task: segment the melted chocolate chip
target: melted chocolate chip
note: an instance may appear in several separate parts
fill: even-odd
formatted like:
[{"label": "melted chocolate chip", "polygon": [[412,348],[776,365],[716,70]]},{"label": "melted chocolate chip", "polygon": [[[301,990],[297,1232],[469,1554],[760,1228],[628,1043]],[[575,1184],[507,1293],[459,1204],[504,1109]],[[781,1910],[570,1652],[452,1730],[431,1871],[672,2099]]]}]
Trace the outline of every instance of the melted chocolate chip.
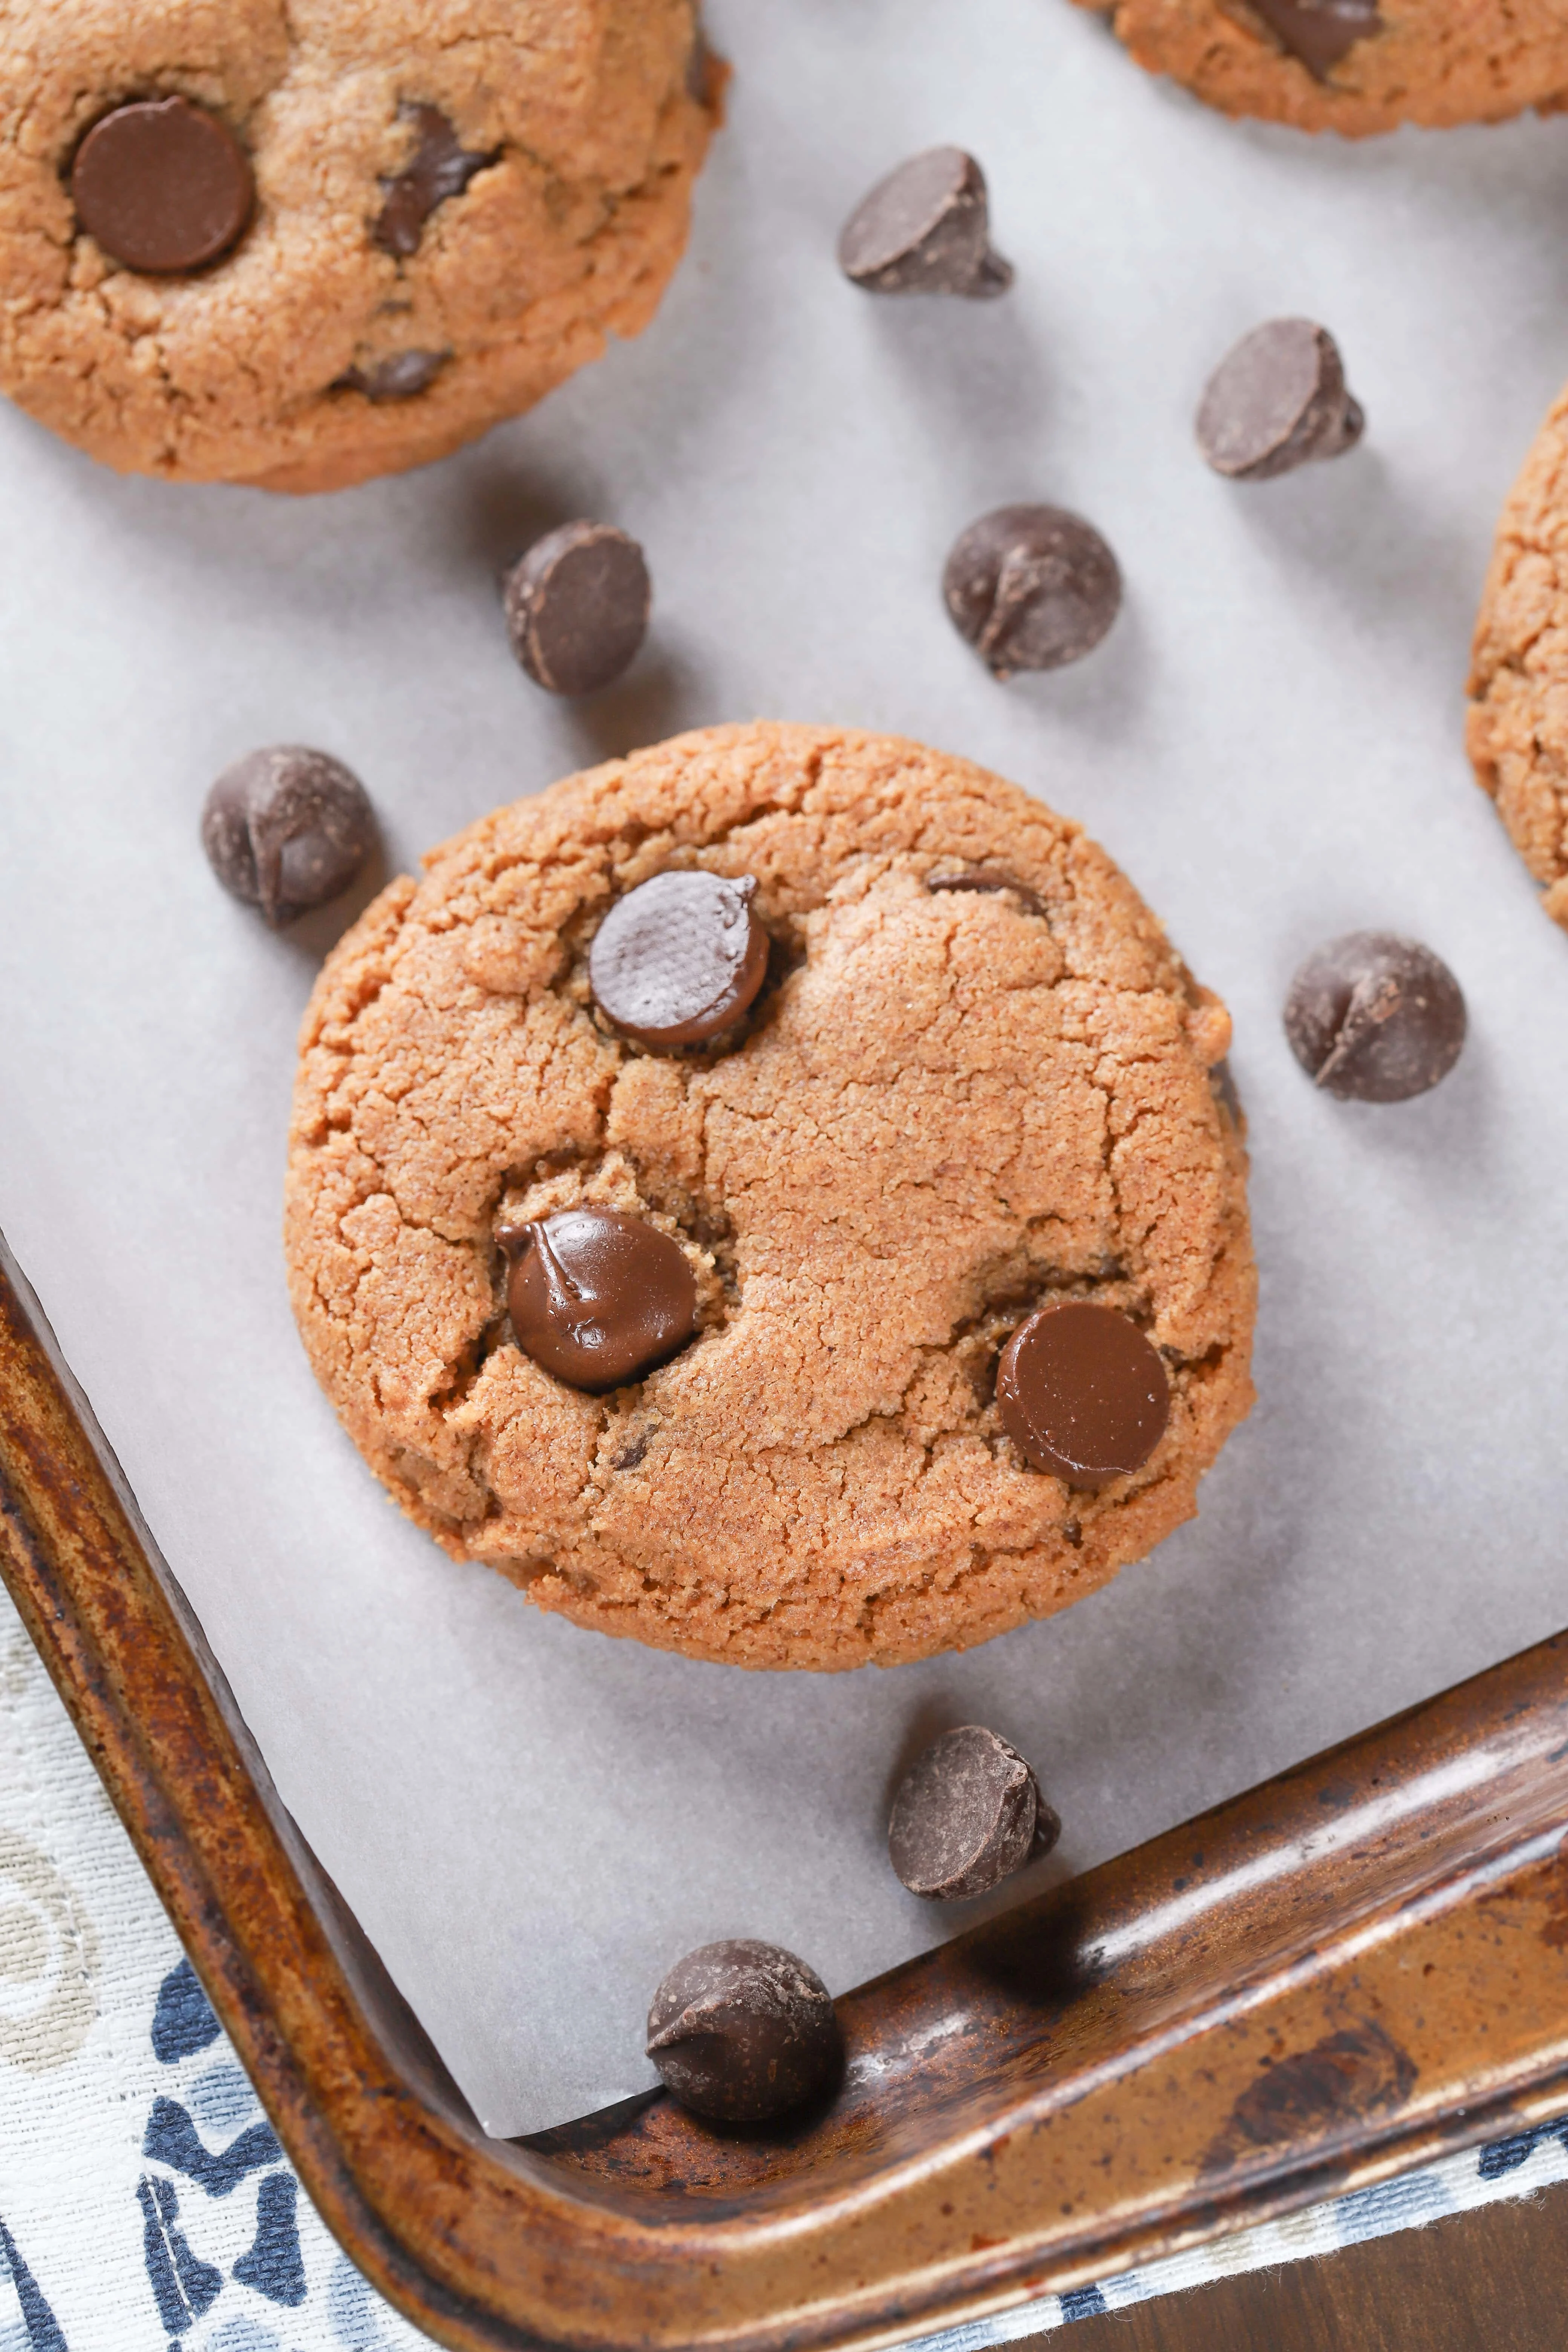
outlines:
[{"label": "melted chocolate chip", "polygon": [[889,1829],[889,1852],[896,1874],[910,1891],[927,1899],[947,1901],[979,1895],[994,1887],[1028,1861],[1051,1851],[1060,1834],[1060,1820],[1043,1799],[1032,1769],[1010,1745],[983,1727],[966,1726],[945,1732],[922,1752],[901,1783],[893,1801]]},{"label": "melted chocolate chip", "polygon": [[754,1000],[766,974],[770,939],[751,907],[757,883],[749,876],[734,881],[698,870],[656,875],[615,903],[593,940],[588,962],[590,988],[600,1010],[620,1032],[650,1049],[668,1051],[708,1043],[735,1026]]},{"label": "melted chocolate chip", "polygon": [[934,874],[926,877],[925,887],[931,893],[950,892],[1009,895],[1016,898],[1029,914],[1044,917],[1046,909],[1043,903],[1035,892],[999,868],[966,867],[953,872]]},{"label": "melted chocolate chip", "polygon": [[1327,331],[1304,319],[1283,319],[1267,321],[1240,340],[1209,379],[1196,416],[1196,437],[1206,462],[1229,479],[1272,479],[1305,463],[1338,457],[1357,443],[1364,428],[1364,413],[1347,389],[1340,352]]},{"label": "melted chocolate chip", "polygon": [[399,173],[381,180],[384,201],[371,231],[373,242],[394,257],[407,257],[418,249],[426,222],[444,201],[463,192],[475,174],[496,162],[496,151],[481,152],[465,151],[449,119],[434,104],[405,102],[398,108],[398,120],[411,127],[416,142],[412,158]]},{"label": "melted chocolate chip", "polygon": [[1356,42],[1383,29],[1376,0],[1250,0],[1254,9],[1284,47],[1319,79],[1323,81]]},{"label": "melted chocolate chip", "polygon": [[78,150],[71,173],[71,194],[79,222],[107,256],[139,272],[168,275],[193,272],[220,257],[237,244],[251,220],[255,194],[250,163],[240,142],[216,116],[181,96],[128,102],[104,116],[89,130]]},{"label": "melted chocolate chip", "polygon": [[1121,600],[1121,576],[1113,553],[1100,534],[1083,520],[1055,507],[1024,505],[1000,509],[982,518],[962,533],[947,559],[942,583],[947,610],[960,632],[976,648],[998,679],[1020,670],[1047,670],[1079,659],[1101,641],[1116,618]]},{"label": "melted chocolate chip", "polygon": [[511,1263],[507,1294],[513,1333],[521,1349],[556,1380],[590,1393],[600,1393],[639,1379],[683,1348],[696,1334],[697,1293],[693,1272],[679,1244],[639,1217],[584,1206],[498,1233],[497,1239]]},{"label": "melted chocolate chip", "polygon": [[202,844],[217,879],[231,895],[257,908],[275,929],[340,894],[353,881],[375,841],[374,813],[361,783],[344,765],[323,752],[294,745],[256,751],[226,769],[209,789],[201,821]]},{"label": "melted chocolate chip", "polygon": [[1420,942],[1391,933],[1363,932],[1339,938],[1308,957],[1293,977],[1285,1011],[1286,1035],[1298,1060],[1318,1086],[1341,1098],[1385,1103],[1406,1099],[1434,1087],[1453,1067],[1464,1045],[1468,1024],[1464,995],[1449,969]]},{"label": "melted chocolate chip", "polygon": [[503,586],[503,606],[513,651],[529,676],[548,690],[566,697],[588,694],[609,685],[627,668],[643,642],[651,606],[651,583],[641,545],[616,527],[584,520],[566,524],[536,541],[507,575]]},{"label": "melted chocolate chip", "polygon": [[996,1387],[997,1410],[1007,1434],[1034,1468],[1054,1475],[1074,1487],[1097,1488],[1142,1466],[1164,1433],[1169,1411],[1169,1385],[1162,1357],[1142,1332],[1121,1312],[1084,1300],[1039,1308],[1011,1336],[1000,1357]]},{"label": "melted chocolate chip", "polygon": [[408,351],[392,355],[363,369],[356,365],[346,371],[337,381],[335,388],[360,392],[375,404],[410,399],[428,389],[450,356],[448,352]]},{"label": "melted chocolate chip", "polygon": [[987,190],[984,173],[973,158],[958,148],[942,145],[907,160],[875,185],[846,223],[837,247],[840,268],[856,285],[876,293],[937,293],[984,298],[1001,294],[1012,282],[1013,269],[989,246]]},{"label": "melted chocolate chip", "polygon": [[821,1980],[806,1964],[779,1947],[745,1938],[707,1945],[687,1955],[663,1978],[648,2012],[647,2050],[668,2089],[682,2105],[706,2117],[734,2123],[763,2121],[784,2115],[826,2094],[842,2070],[842,2039],[830,1999]]}]

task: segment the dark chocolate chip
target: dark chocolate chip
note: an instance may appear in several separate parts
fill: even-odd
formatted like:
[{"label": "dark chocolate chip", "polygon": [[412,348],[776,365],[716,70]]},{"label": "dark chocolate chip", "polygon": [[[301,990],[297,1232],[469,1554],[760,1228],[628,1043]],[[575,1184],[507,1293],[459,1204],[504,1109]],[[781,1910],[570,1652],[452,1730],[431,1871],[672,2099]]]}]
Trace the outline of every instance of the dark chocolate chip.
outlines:
[{"label": "dark chocolate chip", "polygon": [[1060,1833],[1060,1821],[1041,1796],[1036,1776],[1025,1759],[999,1736],[979,1726],[963,1726],[942,1734],[922,1752],[898,1789],[889,1822],[889,1851],[895,1873],[910,1891],[927,1899],[949,1902],[989,1891],[1029,1860],[1050,1851]]},{"label": "dark chocolate chip", "polygon": [[1196,435],[1202,454],[1213,469],[1232,479],[1271,479],[1306,463],[1339,456],[1357,443],[1364,428],[1364,412],[1347,390],[1341,354],[1327,331],[1307,320],[1289,318],[1267,321],[1241,339],[1209,378],[1197,413]]},{"label": "dark chocolate chip", "polygon": [[610,684],[626,669],[643,643],[651,604],[651,583],[641,545],[615,526],[580,520],[558,528],[534,543],[507,574],[503,586],[504,612],[513,650],[529,675],[544,688],[565,697],[592,693]]},{"label": "dark chocolate chip", "polygon": [[655,876],[615,903],[594,938],[589,953],[589,982],[596,1005],[618,1030],[648,1048],[668,1051],[707,1043],[736,1026],[758,993],[767,970],[770,938],[752,909],[756,883],[750,876],[734,881],[701,871],[676,870]]},{"label": "dark chocolate chip", "polygon": [[202,843],[216,876],[231,895],[258,908],[274,929],[339,895],[353,881],[375,841],[375,824],[371,803],[357,778],[337,760],[317,750],[279,745],[255,751],[230,766],[214,782],[205,799],[201,824]]},{"label": "dark chocolate chip", "polygon": [[948,892],[1009,895],[1016,898],[1028,913],[1043,917],[1046,911],[1043,903],[1035,892],[1001,869],[984,867],[965,867],[955,871],[932,874],[926,877],[925,888],[933,893]]},{"label": "dark chocolate chip", "polygon": [[394,257],[407,257],[417,250],[426,220],[444,201],[463,192],[475,174],[496,162],[496,152],[465,152],[451,121],[433,104],[404,102],[398,109],[398,120],[411,127],[416,141],[413,155],[401,172],[380,181],[385,200],[371,231],[373,242]]},{"label": "dark chocolate chip", "polygon": [[104,116],[89,130],[77,152],[71,173],[71,194],[79,224],[109,257],[141,273],[176,274],[196,270],[228,252],[247,230],[256,195],[250,162],[237,138],[216,116],[182,96],[130,101]]},{"label": "dark chocolate chip", "polygon": [[412,398],[428,389],[450,356],[449,352],[412,350],[394,354],[363,369],[353,365],[336,380],[335,388],[357,391],[374,403],[393,402]]},{"label": "dark chocolate chip", "polygon": [[1383,29],[1376,0],[1251,0],[1252,7],[1285,47],[1319,79],[1323,81],[1356,42]]},{"label": "dark chocolate chip", "polygon": [[1422,943],[1398,935],[1363,931],[1340,938],[1314,952],[1300,965],[1290,985],[1284,1015],[1287,1036],[1297,1059],[1317,1085],[1339,1097],[1373,1102],[1397,1102],[1426,1091],[1446,1076],[1459,1056],[1467,1033],[1467,1011],[1461,990],[1448,968]]},{"label": "dark chocolate chip", "polygon": [[637,1380],[678,1352],[696,1333],[697,1292],[692,1269],[678,1243],[638,1216],[591,1207],[578,1207],[498,1233],[497,1240],[511,1262],[507,1299],[513,1332],[521,1349],[554,1378],[588,1393],[600,1393]]},{"label": "dark chocolate chip", "polygon": [[989,247],[987,188],[980,164],[962,149],[942,145],[912,157],[877,184],[850,216],[841,234],[837,254],[843,272],[856,284],[876,293],[935,293],[985,298],[1002,293],[1012,282],[1013,268]]},{"label": "dark chocolate chip", "polygon": [[758,2122],[783,2116],[827,2093],[842,2068],[842,2040],[830,1998],[819,1978],[803,1960],[776,1946],[746,1938],[707,1945],[687,1955],[663,1978],[648,2012],[647,2050],[668,2089],[682,2105],[706,2117],[734,2123]]},{"label": "dark chocolate chip", "polygon": [[1157,1349],[1123,1313],[1091,1302],[1074,1300],[1036,1310],[1013,1335],[1001,1353],[996,1385],[997,1408],[1005,1432],[1033,1467],[1061,1478],[1073,1487],[1097,1488],[1142,1466],[1160,1442],[1169,1416],[1169,1382]]},{"label": "dark chocolate chip", "polygon": [[948,610],[960,633],[974,646],[998,679],[1020,670],[1048,670],[1080,658],[1101,641],[1117,617],[1121,593],[1119,568],[1109,546],[1089,524],[1068,511],[1047,506],[1021,505],[1000,509],[978,520],[959,537],[946,561],[942,586]]}]

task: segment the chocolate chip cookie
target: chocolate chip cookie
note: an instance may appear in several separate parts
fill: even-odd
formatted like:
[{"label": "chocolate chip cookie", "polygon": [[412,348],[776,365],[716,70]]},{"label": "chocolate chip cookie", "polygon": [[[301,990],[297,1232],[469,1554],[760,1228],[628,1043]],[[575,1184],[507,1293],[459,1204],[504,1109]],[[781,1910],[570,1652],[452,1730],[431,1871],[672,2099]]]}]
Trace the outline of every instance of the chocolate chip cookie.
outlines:
[{"label": "chocolate chip cookie", "polygon": [[701,44],[691,0],[453,0],[434,11],[426,0],[241,0],[216,8],[206,0],[20,0],[5,11],[0,63],[8,100],[0,134],[0,389],[56,431],[117,468],[187,480],[225,479],[292,490],[326,489],[435,458],[535,402],[605,345],[647,325],[683,247],[692,184],[716,118],[718,71]]},{"label": "chocolate chip cookie", "polygon": [[1169,75],[1221,111],[1356,136],[1386,131],[1406,121],[1435,127],[1505,119],[1531,108],[1550,113],[1568,103],[1568,18],[1555,0],[1079,0],[1103,12],[1137,61],[1148,70]]},{"label": "chocolate chip cookie", "polygon": [[1109,858],[1072,825],[995,775],[906,740],[762,723],[693,733],[573,778],[483,819],[380,896],[323,968],[304,1026],[287,1190],[287,1254],[293,1304],[310,1360],[352,1437],[401,1506],[455,1556],[486,1561],[577,1623],[709,1659],[769,1669],[891,1664],[974,1643],[1089,1593],[1194,1512],[1196,1483],[1247,1409],[1254,1288],[1241,1139],[1222,1069],[1230,1023]]},{"label": "chocolate chip cookie", "polygon": [[1491,797],[1552,919],[1568,929],[1568,393],[1566,388],[1548,415],[1504,506],[1477,623],[1468,689],[1467,746],[1479,781]]}]

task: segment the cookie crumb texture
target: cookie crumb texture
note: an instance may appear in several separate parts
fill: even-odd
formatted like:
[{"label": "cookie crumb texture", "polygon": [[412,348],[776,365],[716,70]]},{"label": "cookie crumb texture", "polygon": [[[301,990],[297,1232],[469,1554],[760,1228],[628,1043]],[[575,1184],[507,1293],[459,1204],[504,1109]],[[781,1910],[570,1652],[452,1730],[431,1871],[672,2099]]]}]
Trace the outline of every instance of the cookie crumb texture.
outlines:
[{"label": "cookie crumb texture", "polygon": [[[1225,1009],[1194,982],[1127,881],[1081,831],[992,774],[904,740],[759,724],[693,733],[576,777],[486,818],[383,893],[327,962],[305,1019],[288,1181],[287,1248],[293,1302],[310,1360],[355,1443],[403,1507],[456,1557],[487,1561],[577,1623],[711,1660],[766,1668],[885,1665],[978,1643],[1090,1592],[1194,1512],[1196,1483],[1247,1409],[1254,1290],[1241,1139],[1210,1071],[1229,1039]],[[599,1398],[563,1386],[522,1354],[509,1330],[499,1229],[583,1202],[640,1215],[680,1243],[697,1277],[698,1339],[640,1382]],[[593,1017],[585,965],[594,931],[619,894],[677,866],[755,880],[773,966],[740,1045],[659,1056],[608,1034]],[[1049,1297],[1096,1298],[1130,1313],[1161,1349],[1173,1391],[1168,1429],[1142,1469],[1090,1494],[1029,1469],[1005,1439],[993,1397],[998,1350],[1032,1307]],[[1003,869],[1033,894],[930,889],[926,879],[959,868]]]},{"label": "cookie crumb texture", "polygon": [[1542,889],[1546,912],[1568,929],[1568,393],[1565,388],[1547,417],[1503,509],[1478,620],[1468,691],[1467,746],[1476,772],[1531,874]]},{"label": "cookie crumb texture", "polygon": [[[1384,0],[1365,11],[1372,26],[1319,75],[1287,43],[1293,29],[1300,37],[1334,12],[1316,0],[1079,0],[1104,15],[1137,62],[1151,72],[1168,75],[1223,113],[1277,121],[1310,131],[1331,130],[1351,137],[1384,132],[1407,121],[1432,127],[1504,120],[1529,109],[1552,113],[1568,105],[1568,16],[1558,0]],[[1342,8],[1349,34],[1359,12]]]},{"label": "cookie crumb texture", "polygon": [[[692,185],[715,120],[704,97],[717,78],[691,73],[697,27],[689,0],[18,0],[5,11],[0,164],[0,389],[62,436],[119,469],[186,480],[226,479],[299,492],[334,488],[436,458],[536,401],[604,349],[607,334],[634,335],[647,323],[683,248]],[[71,163],[89,129],[119,103],[149,95],[181,95],[207,109],[243,142],[256,173],[256,215],[234,249],[207,269],[171,278],[142,275],[111,261],[79,225],[69,192]],[[438,116],[479,169],[431,178],[428,131]],[[395,195],[400,236],[377,237]]]}]

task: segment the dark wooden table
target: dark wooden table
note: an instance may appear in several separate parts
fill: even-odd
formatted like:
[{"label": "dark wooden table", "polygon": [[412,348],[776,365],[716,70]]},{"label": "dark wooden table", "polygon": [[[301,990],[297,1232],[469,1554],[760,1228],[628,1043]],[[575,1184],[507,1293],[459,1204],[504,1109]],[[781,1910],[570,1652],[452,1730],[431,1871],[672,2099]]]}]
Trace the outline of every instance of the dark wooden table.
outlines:
[{"label": "dark wooden table", "polygon": [[1074,2325],[1070,2333],[1031,2339],[1041,2352],[1563,2352],[1568,2346],[1568,2184],[1558,2184],[1531,2199],[1493,2205],[1312,2259],[1226,2279]]}]

